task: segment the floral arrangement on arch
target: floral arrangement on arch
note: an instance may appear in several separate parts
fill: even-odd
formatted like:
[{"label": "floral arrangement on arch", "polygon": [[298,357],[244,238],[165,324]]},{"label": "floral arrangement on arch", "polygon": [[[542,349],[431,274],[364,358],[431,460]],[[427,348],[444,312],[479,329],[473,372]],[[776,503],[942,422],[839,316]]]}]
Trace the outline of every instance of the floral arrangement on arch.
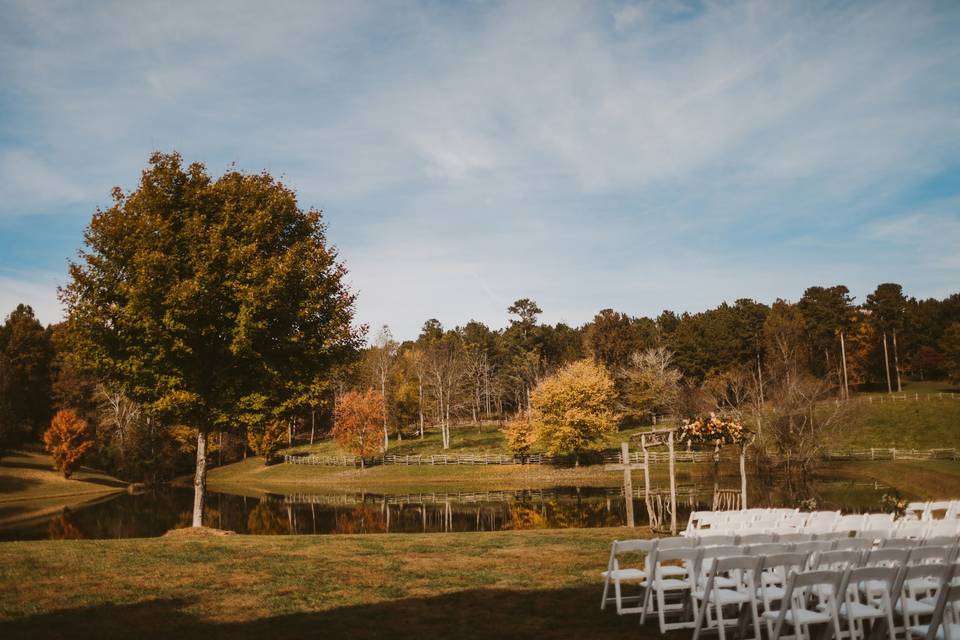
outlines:
[{"label": "floral arrangement on arch", "polygon": [[708,416],[698,418],[691,422],[685,420],[679,429],[679,440],[689,442],[693,444],[714,444],[718,445],[731,444],[738,444],[744,447],[753,440],[753,433],[737,420],[720,416],[712,413]]}]

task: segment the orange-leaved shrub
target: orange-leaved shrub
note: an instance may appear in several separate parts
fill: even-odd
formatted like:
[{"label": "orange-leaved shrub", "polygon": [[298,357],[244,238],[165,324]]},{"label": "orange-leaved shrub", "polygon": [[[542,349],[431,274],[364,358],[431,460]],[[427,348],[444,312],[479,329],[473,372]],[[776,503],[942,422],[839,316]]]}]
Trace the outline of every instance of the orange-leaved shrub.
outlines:
[{"label": "orange-leaved shrub", "polygon": [[79,465],[82,458],[94,445],[94,440],[86,422],[70,410],[61,410],[56,413],[51,422],[50,426],[43,436],[45,448],[52,456],[55,468],[63,473],[65,478],[69,478],[72,473]]},{"label": "orange-leaved shrub", "polygon": [[380,430],[383,423],[384,413],[384,398],[380,393],[370,388],[366,392],[350,391],[338,396],[335,408],[332,435],[343,448],[361,458],[361,467],[363,467],[363,458],[382,452],[383,443]]}]

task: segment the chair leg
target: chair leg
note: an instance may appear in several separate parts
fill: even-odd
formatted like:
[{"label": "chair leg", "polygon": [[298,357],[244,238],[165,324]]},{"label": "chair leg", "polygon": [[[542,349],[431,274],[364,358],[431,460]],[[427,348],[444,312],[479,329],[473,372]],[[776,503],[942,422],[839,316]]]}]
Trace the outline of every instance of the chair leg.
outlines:
[{"label": "chair leg", "polygon": [[646,623],[646,617],[652,603],[652,598],[653,594],[651,588],[648,584],[644,589],[644,602],[640,620],[640,624],[643,625]]},{"label": "chair leg", "polygon": [[614,590],[615,596],[616,610],[618,615],[622,615],[622,604],[621,585],[619,579],[614,579]]},{"label": "chair leg", "polygon": [[725,627],[723,615],[722,605],[718,596],[715,606],[716,611],[718,632],[719,636],[719,640],[726,640]]},{"label": "chair leg", "polygon": [[605,606],[606,606],[609,587],[610,581],[609,574],[605,579],[601,601],[600,608],[601,611],[605,610]]},{"label": "chair leg", "polygon": [[657,589],[657,601],[658,615],[660,627],[660,633],[663,634],[666,632],[665,607],[665,602],[664,591],[661,589]]}]

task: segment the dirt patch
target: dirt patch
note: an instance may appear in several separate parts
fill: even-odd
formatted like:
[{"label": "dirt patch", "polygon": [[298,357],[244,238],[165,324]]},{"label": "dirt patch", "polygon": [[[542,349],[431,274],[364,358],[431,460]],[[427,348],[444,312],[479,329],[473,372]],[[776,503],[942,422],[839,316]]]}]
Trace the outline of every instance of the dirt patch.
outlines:
[{"label": "dirt patch", "polygon": [[215,536],[221,536],[234,535],[236,532],[207,527],[188,527],[169,530],[161,537],[170,538],[199,538]]}]

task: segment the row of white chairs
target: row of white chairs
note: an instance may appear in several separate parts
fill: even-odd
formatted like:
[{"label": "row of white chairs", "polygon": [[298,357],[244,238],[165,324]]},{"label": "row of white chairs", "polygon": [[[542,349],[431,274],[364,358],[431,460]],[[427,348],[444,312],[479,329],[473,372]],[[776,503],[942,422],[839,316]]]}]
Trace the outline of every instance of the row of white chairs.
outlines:
[{"label": "row of white chairs", "polygon": [[779,510],[752,509],[740,511],[701,511],[691,513],[684,535],[691,536],[708,534],[796,533],[822,534],[826,533],[855,534],[867,531],[875,532],[882,537],[913,537],[920,538],[932,536],[960,535],[960,519],[935,519],[909,518],[897,520],[890,513],[843,515],[837,511],[800,512],[793,510]]},{"label": "row of white chairs", "polygon": [[[640,613],[644,623],[648,613],[657,613],[661,633],[674,629],[695,628],[694,639],[705,628],[715,629],[724,640],[726,626],[734,620],[723,616],[726,605],[749,608],[757,640],[762,619],[772,640],[778,639],[785,624],[793,627],[798,637],[809,638],[810,624],[832,623],[838,639],[864,640],[863,620],[885,619],[891,640],[895,640],[893,613],[903,619],[908,640],[914,635],[924,637],[931,628],[922,626],[920,617],[953,614],[935,601],[937,592],[952,576],[958,552],[958,539],[948,540],[949,545],[928,546],[912,540],[913,548],[872,548],[873,540],[857,538],[791,543],[701,546],[690,538],[614,541],[608,566],[600,609],[613,600],[619,613]],[[687,604],[693,604],[694,621],[667,622],[665,614],[688,610]],[[646,553],[643,568],[623,567],[621,561],[626,554]],[[640,595],[624,597],[621,587],[626,581],[640,585]],[[847,632],[840,631],[839,618],[847,621]],[[810,609],[811,594],[817,596],[816,608]],[[841,602],[833,595],[845,594]],[[611,585],[615,595],[608,596]]]},{"label": "row of white chairs", "polygon": [[923,521],[931,521],[940,519],[947,520],[953,520],[960,519],[960,500],[944,500],[944,501],[912,502],[908,503],[906,510],[905,517]]}]

